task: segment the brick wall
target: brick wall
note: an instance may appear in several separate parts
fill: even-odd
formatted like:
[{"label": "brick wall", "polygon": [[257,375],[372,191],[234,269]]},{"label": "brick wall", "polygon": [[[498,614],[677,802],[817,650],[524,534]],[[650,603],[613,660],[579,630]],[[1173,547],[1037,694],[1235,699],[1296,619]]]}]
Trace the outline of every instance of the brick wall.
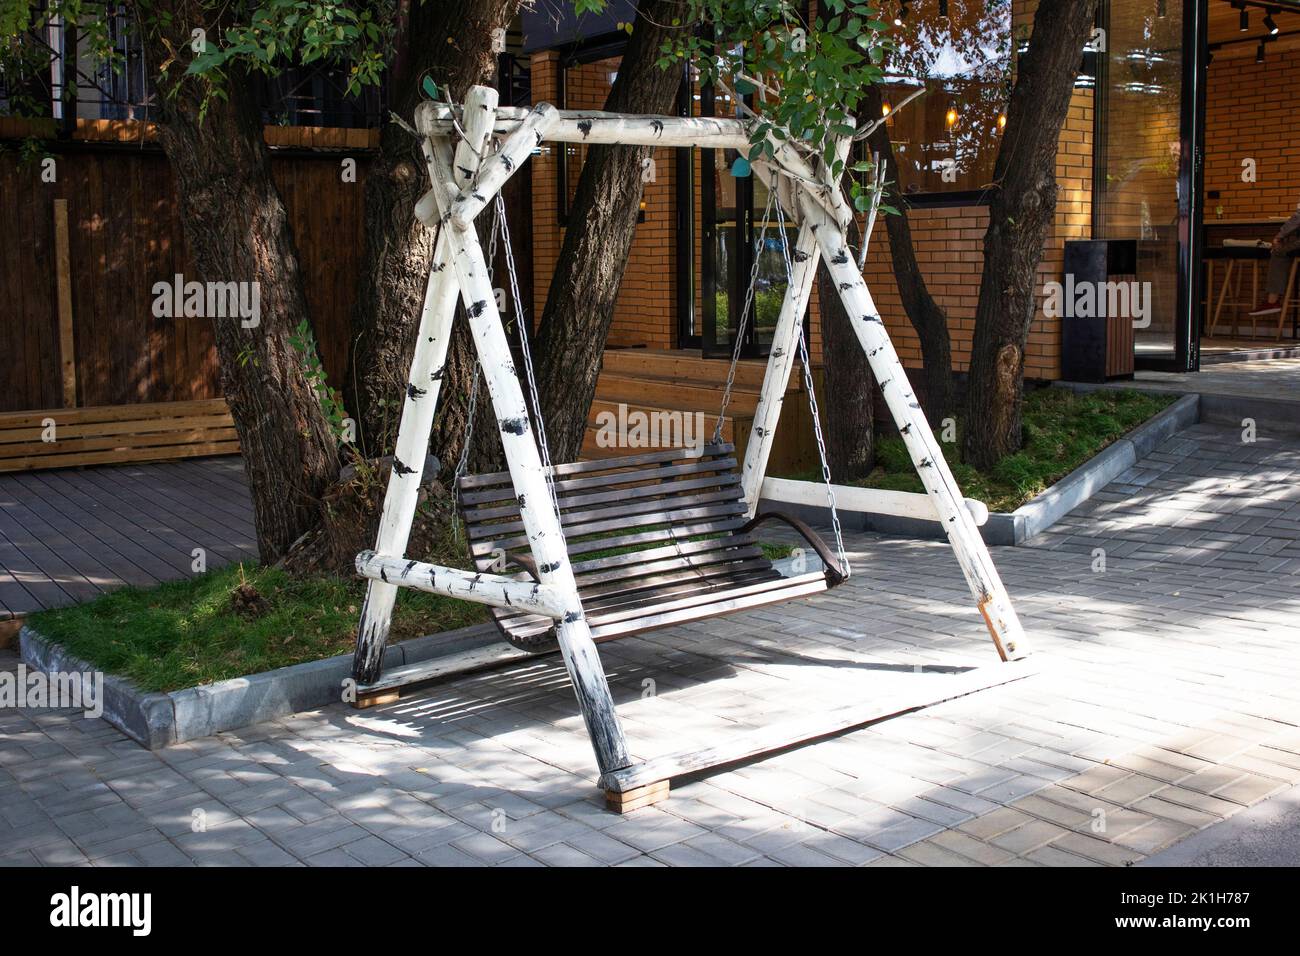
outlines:
[{"label": "brick wall", "polygon": [[[1253,55],[1232,59],[1220,54],[1208,68],[1206,135],[1205,189],[1221,191],[1221,199],[1206,201],[1206,223],[1216,219],[1216,206],[1223,206],[1223,219],[1236,220],[1290,216],[1300,198],[1297,171],[1300,167],[1300,114],[1297,110],[1297,94],[1300,90],[1300,50],[1278,51],[1270,46],[1265,64],[1255,64]],[[1256,183],[1242,182],[1242,159],[1256,159]]]},{"label": "brick wall", "polygon": [[[652,348],[676,348],[676,309],[674,165],[672,150],[657,150],[657,182],[646,187],[647,221],[639,225],[620,294],[609,344],[613,345],[643,344]],[[956,371],[967,369],[982,265],[982,245],[987,223],[986,206],[909,211],[918,260],[933,294],[948,313]],[[1060,189],[1055,227],[1047,243],[1039,272],[1039,284],[1061,278],[1065,240],[1091,236],[1094,93],[1077,89],[1062,133],[1057,172]],[[537,309],[539,315],[563,236],[556,217],[556,143],[532,164]],[[886,226],[878,221],[864,273],[905,365],[920,366],[920,345],[902,309],[890,263]],[[1060,319],[1047,319],[1040,308],[1031,328],[1026,354],[1026,376],[1051,380],[1060,376]],[[600,108],[608,91],[608,74],[617,68],[614,60],[568,70],[565,105],[569,108]],[[532,67],[533,99],[558,103],[558,56],[551,52],[534,55]],[[1013,8],[1016,26],[1031,24],[1036,0],[1016,0]],[[815,288],[811,343],[815,361],[821,357]],[[570,188],[575,187],[579,168],[576,158],[571,166]],[[697,259],[700,247],[697,216]],[[697,315],[702,306],[697,293]]]},{"label": "brick wall", "polygon": [[[608,341],[611,346],[640,345],[661,349],[676,348],[675,183],[675,150],[663,147],[653,152],[655,181],[645,185],[644,193],[645,221],[638,223],[622,284]],[[557,162],[566,144],[548,143],[532,164],[533,188],[535,289],[534,315],[540,317],[563,240],[557,192]],[[603,109],[610,87],[610,75],[617,70],[617,58],[569,68],[564,79],[564,103],[560,102],[558,54],[547,52],[532,57],[532,86],[534,102],[549,102],[568,109]],[[586,148],[568,143],[568,191],[570,202],[576,189]]]}]

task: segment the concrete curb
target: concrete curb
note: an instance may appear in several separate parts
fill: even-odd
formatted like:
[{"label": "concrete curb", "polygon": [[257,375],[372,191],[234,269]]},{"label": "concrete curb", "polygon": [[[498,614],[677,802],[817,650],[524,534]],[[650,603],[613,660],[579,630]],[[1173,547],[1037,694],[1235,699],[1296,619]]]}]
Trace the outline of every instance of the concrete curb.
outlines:
[{"label": "concrete curb", "polygon": [[[1018,545],[1049,527],[1124,472],[1174,434],[1200,420],[1200,397],[1194,393],[1181,397],[1151,419],[1112,444],[1031,501],[1011,513],[990,513],[988,521],[980,530],[987,545]],[[846,529],[906,537],[942,539],[944,535],[940,522],[859,512],[836,508]],[[826,525],[830,523],[829,507],[784,504],[764,499],[759,507],[785,511],[811,524]]]},{"label": "concrete curb", "polygon": [[[103,718],[146,748],[152,750],[339,702],[344,681],[351,676],[352,655],[344,654],[321,660],[292,665],[274,670],[167,693],[145,692],[126,680],[106,673],[103,677]],[[386,649],[383,667],[388,669],[495,641],[498,633],[492,624],[484,624],[395,643]],[[19,634],[21,659],[30,667],[49,673],[95,674],[97,669],[26,626]]]}]

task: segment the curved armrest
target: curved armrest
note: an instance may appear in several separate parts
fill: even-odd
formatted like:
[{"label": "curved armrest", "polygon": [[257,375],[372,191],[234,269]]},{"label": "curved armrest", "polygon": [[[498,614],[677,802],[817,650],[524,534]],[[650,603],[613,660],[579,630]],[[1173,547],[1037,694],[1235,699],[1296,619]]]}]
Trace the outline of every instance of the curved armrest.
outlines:
[{"label": "curved armrest", "polygon": [[537,565],[531,554],[523,552],[509,552],[508,558],[516,564],[526,572],[536,581],[540,581]]},{"label": "curved armrest", "polygon": [[768,511],[757,515],[743,526],[739,533],[746,533],[765,521],[776,520],[785,524],[795,531],[813,548],[825,567],[825,572],[830,585],[835,586],[848,578],[847,568],[843,567],[839,559],[813,529],[799,519],[779,511]]}]

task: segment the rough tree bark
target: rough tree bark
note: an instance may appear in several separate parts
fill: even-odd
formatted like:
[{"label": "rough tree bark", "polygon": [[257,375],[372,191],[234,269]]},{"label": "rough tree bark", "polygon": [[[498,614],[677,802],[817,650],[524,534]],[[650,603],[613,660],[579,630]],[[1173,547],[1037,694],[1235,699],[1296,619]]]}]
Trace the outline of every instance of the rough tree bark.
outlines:
[{"label": "rough tree bark", "polygon": [[[824,382],[819,403],[822,414],[832,481],[846,483],[867,476],[874,466],[874,382],[869,363],[852,328],[836,285],[826,268],[822,266],[818,271],[818,301],[822,342]],[[862,238],[856,218],[849,226],[849,246],[856,248]]]},{"label": "rough tree bark", "polygon": [[[413,206],[430,186],[418,140],[392,122],[383,124],[379,153],[370,166],[365,179],[364,246],[357,299],[352,318],[352,344],[346,393],[357,420],[364,453],[372,457],[391,453],[432,255],[434,233],[416,221]],[[403,4],[397,54],[389,74],[390,109],[409,122],[421,98],[421,77],[430,74],[443,96],[460,103],[471,85],[492,83],[497,63],[491,44],[495,29],[509,25],[520,5],[520,0],[408,0]],[[463,439],[474,357],[466,322],[460,321],[452,341],[431,445],[445,463],[457,460]]]},{"label": "rough tree bark", "polygon": [[[227,76],[224,98],[214,99],[200,122],[201,90],[196,82],[184,81],[158,98],[162,113],[158,136],[175,178],[187,245],[198,282],[257,282],[260,299],[259,325],[245,329],[238,318],[212,318],[224,397],[231,408],[253,501],[259,551],[262,562],[273,562],[318,521],[320,492],[338,473],[337,441],[289,339],[297,323],[308,317],[298,259],[286,212],[272,178],[259,110],[250,99],[248,77],[237,73]],[[199,0],[182,0],[157,7],[163,26],[146,31],[146,48],[152,64],[162,64],[188,45],[191,26],[210,24],[210,14]],[[168,79],[175,82],[185,65],[172,63]]]},{"label": "rough tree bark", "polygon": [[[893,271],[903,307],[919,338],[922,352],[921,397],[928,420],[933,427],[939,427],[943,419],[951,414],[954,405],[950,337],[946,313],[933,298],[918,264],[907,215],[906,197],[899,194],[900,215],[884,215]],[[871,151],[884,157],[886,181],[899,183],[899,170],[887,124],[881,123],[867,142]],[[881,117],[883,105],[880,87],[874,85],[865,93],[865,117]]]},{"label": "rough tree bark", "polygon": [[[538,385],[553,461],[575,461],[581,449],[614,308],[636,226],[643,186],[642,165],[653,149],[645,146],[590,146],[569,213],[568,225],[538,330]],[[661,114],[671,111],[682,75],[676,70],[661,70],[656,64],[662,45],[678,28],[670,26],[675,18],[686,21],[684,0],[645,0],[639,6],[636,22],[604,109],[628,113]]]},{"label": "rough tree bark", "polygon": [[1083,46],[1089,36],[1099,0],[1054,0],[1037,6],[1028,51],[1021,57],[1007,112],[1007,124],[995,163],[994,184],[984,248],[984,266],[977,309],[969,379],[968,410],[963,446],[965,461],[983,469],[1021,448],[1024,354],[1028,333],[1035,311],[1035,277],[1055,211],[1057,198],[1056,161],[1060,131],[1067,115]]}]

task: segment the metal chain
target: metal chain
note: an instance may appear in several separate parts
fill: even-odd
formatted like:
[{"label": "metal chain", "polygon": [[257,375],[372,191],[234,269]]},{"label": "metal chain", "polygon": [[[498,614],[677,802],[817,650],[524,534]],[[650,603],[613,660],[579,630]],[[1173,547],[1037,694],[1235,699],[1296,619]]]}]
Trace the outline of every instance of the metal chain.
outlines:
[{"label": "metal chain", "polygon": [[[846,554],[841,525],[837,510],[827,451],[821,426],[810,361],[802,317],[798,321],[798,343],[799,355],[821,467],[841,569],[846,579],[851,574]],[[784,213],[778,201],[776,209],[782,252],[789,284],[794,282],[793,269],[786,230]]]},{"label": "metal chain", "polygon": [[560,508],[553,480],[553,469],[536,380],[518,282],[508,224],[508,219],[503,196],[499,191],[495,197],[496,220],[500,226],[510,288],[510,295],[514,311],[529,392],[545,481],[558,521],[560,517]]},{"label": "metal chain", "polygon": [[764,246],[769,219],[774,205],[780,206],[776,202],[775,189],[769,189],[767,203],[763,216],[763,223],[758,240],[745,300],[740,316],[740,320],[734,337],[733,352],[730,364],[714,432],[711,440],[713,444],[719,444],[722,440],[724,416],[730,401],[744,340],[744,335],[755,294],[755,286],[758,274],[762,250]]}]

